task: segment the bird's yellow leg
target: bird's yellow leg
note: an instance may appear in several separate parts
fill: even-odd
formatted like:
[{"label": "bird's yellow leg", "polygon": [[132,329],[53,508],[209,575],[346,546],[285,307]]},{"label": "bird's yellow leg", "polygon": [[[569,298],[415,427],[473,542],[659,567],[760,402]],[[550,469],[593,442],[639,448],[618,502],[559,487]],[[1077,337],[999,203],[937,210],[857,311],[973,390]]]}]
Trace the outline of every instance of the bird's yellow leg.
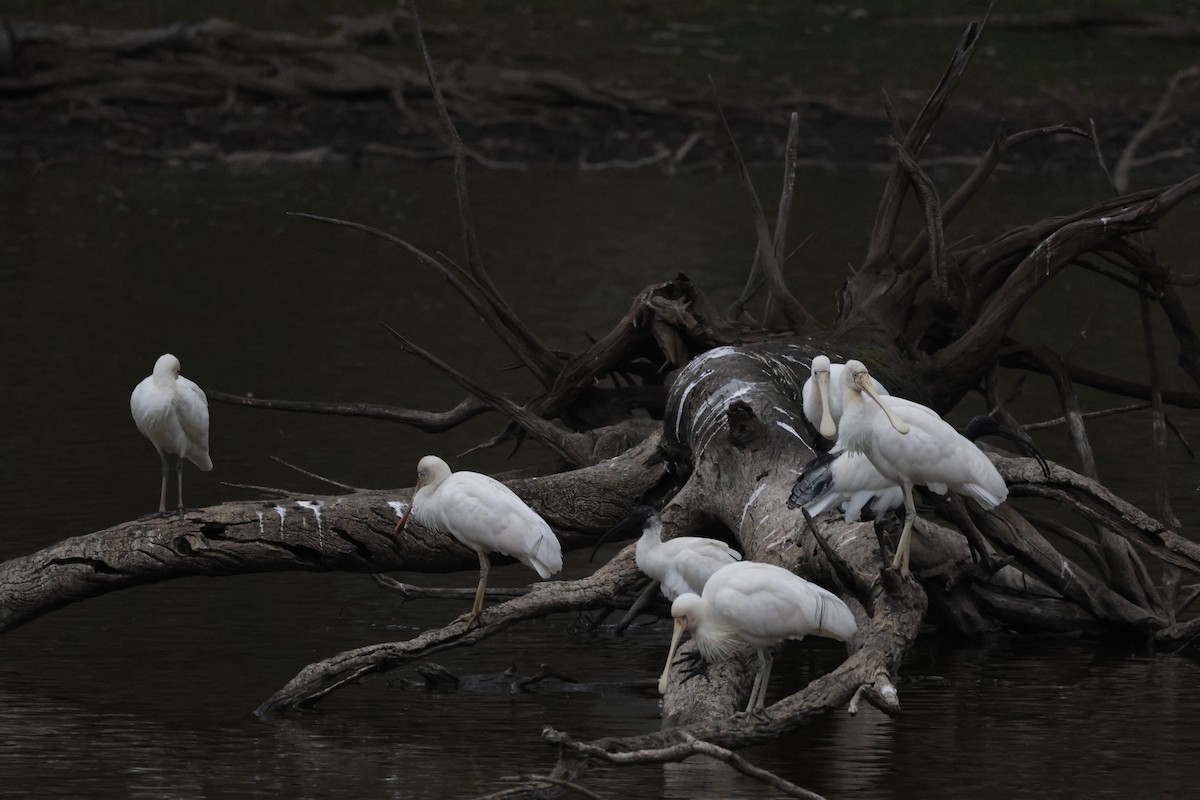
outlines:
[{"label": "bird's yellow leg", "polygon": [[769,681],[773,666],[773,657],[768,647],[759,652],[763,663],[761,670],[761,676],[759,690],[755,710],[760,710],[764,708],[765,704],[765,698],[767,694]]},{"label": "bird's yellow leg", "polygon": [[771,666],[770,657],[765,648],[756,650],[759,662],[759,668],[754,681],[745,713],[750,713],[763,707],[766,689],[766,685]]},{"label": "bird's yellow leg", "polygon": [[482,550],[477,552],[480,564],[480,576],[476,594],[473,606],[467,620],[468,627],[475,625],[480,621],[488,575],[490,567],[490,562],[488,554]]},{"label": "bird's yellow leg", "polygon": [[909,552],[911,533],[915,519],[915,505],[912,494],[912,485],[904,483],[905,520],[892,564],[892,568],[899,568],[901,575],[907,577],[909,573]]}]

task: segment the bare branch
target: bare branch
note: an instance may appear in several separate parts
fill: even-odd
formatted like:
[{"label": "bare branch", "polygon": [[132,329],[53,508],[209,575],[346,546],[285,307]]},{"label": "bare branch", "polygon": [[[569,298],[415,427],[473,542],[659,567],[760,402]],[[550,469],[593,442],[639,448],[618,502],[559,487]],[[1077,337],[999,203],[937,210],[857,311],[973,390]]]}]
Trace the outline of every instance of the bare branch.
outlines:
[{"label": "bare branch", "polygon": [[617,765],[650,764],[682,761],[694,755],[704,755],[722,761],[740,772],[765,783],[791,796],[813,800],[822,800],[821,796],[793,784],[768,771],[754,766],[727,748],[701,740],[686,731],[680,732],[680,741],[667,745],[625,752],[614,752],[592,743],[576,741],[563,732],[548,727],[543,730],[543,739],[549,743],[586,757]]},{"label": "bare branch", "polygon": [[[477,588],[423,587],[399,581],[381,573],[374,573],[370,576],[380,588],[399,596],[402,602],[419,599],[456,599],[473,600]],[[505,588],[488,586],[485,590],[485,598],[492,599],[518,597],[528,593],[528,588]]]},{"label": "bare branch", "polygon": [[[970,62],[991,12],[990,5],[981,22],[972,21],[968,24],[945,72],[901,142],[914,159],[918,157],[932,130]],[[871,264],[883,261],[892,251],[896,224],[904,196],[904,185],[907,173],[901,163],[896,163],[892,169],[880,203],[864,263]]]},{"label": "bare branch", "polygon": [[908,172],[913,185],[922,202],[922,211],[926,226],[926,232],[930,243],[929,270],[935,290],[946,305],[957,306],[963,302],[964,287],[960,276],[956,271],[952,272],[946,258],[942,215],[939,198],[933,182],[921,169],[914,158],[901,143],[893,139],[891,143],[895,149],[899,162]]},{"label": "bare branch", "polygon": [[534,585],[527,594],[485,609],[481,624],[468,630],[466,620],[457,620],[442,628],[427,631],[410,640],[377,644],[351,650],[305,668],[286,685],[261,704],[255,713],[260,716],[275,716],[289,710],[308,708],[337,690],[375,675],[456,647],[470,646],[502,632],[522,621],[542,617],[551,613],[603,607],[628,590],[640,576],[630,555],[614,559],[586,578],[569,582],[547,581]]},{"label": "bare branch", "polygon": [[1146,122],[1135,132],[1126,145],[1118,159],[1112,178],[1113,186],[1120,192],[1128,191],[1131,170],[1139,163],[1135,156],[1137,152],[1150,136],[1166,124],[1169,110],[1179,89],[1185,82],[1200,77],[1200,64],[1176,72],[1168,82],[1167,87]]},{"label": "bare branch", "polygon": [[381,326],[398,339],[404,348],[434,366],[470,392],[497,410],[513,419],[525,430],[550,450],[572,466],[583,466],[592,462],[590,448],[584,448],[565,431],[505,397],[484,387],[405,337],[382,321]]},{"label": "bare branch", "polygon": [[466,398],[451,410],[444,412],[427,412],[374,404],[358,403],[341,403],[277,400],[245,396],[205,389],[206,394],[211,401],[251,408],[306,413],[342,415],[378,419],[403,423],[427,432],[443,432],[489,410],[490,406],[476,398]]},{"label": "bare branch", "polygon": [[[1028,130],[1005,136],[998,130],[989,148],[977,162],[971,174],[950,197],[942,207],[942,217],[943,227],[948,226],[966,204],[985,184],[1005,154],[1014,147],[1039,138],[1058,135],[1069,135],[1087,137],[1087,133],[1079,128],[1063,124]],[[898,270],[902,272],[911,269],[922,256],[929,243],[927,226],[914,239],[899,259]]]},{"label": "bare branch", "polygon": [[782,269],[765,215],[750,174],[722,108],[715,84],[710,77],[710,85],[719,116],[739,165],[744,184],[750,196],[761,262],[769,297],[777,304],[790,330],[799,333],[811,328],[816,322],[787,288],[782,275]]}]

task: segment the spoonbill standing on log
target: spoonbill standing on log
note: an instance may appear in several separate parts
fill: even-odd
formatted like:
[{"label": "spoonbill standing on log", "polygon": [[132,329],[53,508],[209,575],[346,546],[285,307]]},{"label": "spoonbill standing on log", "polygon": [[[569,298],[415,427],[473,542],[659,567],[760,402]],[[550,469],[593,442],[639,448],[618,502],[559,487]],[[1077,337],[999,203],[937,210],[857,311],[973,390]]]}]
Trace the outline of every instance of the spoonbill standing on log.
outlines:
[{"label": "spoonbill standing on log", "polygon": [[846,641],[858,631],[853,614],[843,601],[827,590],[775,565],[748,561],[730,564],[715,572],[708,580],[701,594],[687,593],[677,597],[672,606],[674,629],[666,664],[659,682],[659,693],[665,693],[672,663],[683,632],[689,630],[706,662],[727,658],[741,645],[747,645],[756,651],[760,666],[752,688],[746,712],[763,708],[773,660],[769,648],[777,642],[815,635]]},{"label": "spoonbill standing on log", "polygon": [[[916,518],[912,491],[915,484],[924,485],[937,494],[944,494],[949,490],[973,498],[985,509],[993,508],[1006,500],[1008,492],[1005,482],[986,455],[930,408],[902,398],[879,396],[874,389],[868,370],[860,361],[846,362],[842,375],[843,411],[837,443],[846,451],[864,454],[884,478],[902,487],[905,507],[905,521],[892,565],[906,577],[909,572],[909,554],[911,531]],[[872,398],[873,404],[863,399],[864,392]]]},{"label": "spoonbill standing on log", "polygon": [[169,466],[168,455],[176,457],[178,508],[183,510],[182,487],[183,459],[187,459],[203,471],[211,471],[213,464],[208,454],[209,413],[206,395],[196,383],[180,375],[180,362],[173,354],[164,354],[157,359],[152,374],[137,384],[130,397],[130,409],[138,430],[151,441],[160,456],[162,477],[159,512],[165,514]]},{"label": "spoonbill standing on log", "polygon": [[635,560],[639,570],[659,584],[663,595],[671,601],[688,592],[699,594],[710,576],[724,566],[740,561],[742,555],[721,540],[701,537],[684,536],[662,541],[662,519],[653,507],[641,506],[628,518],[612,528],[597,541],[593,552],[616,532],[627,530],[636,525],[644,531],[636,546]]},{"label": "spoonbill standing on log", "polygon": [[[864,508],[869,508],[872,516],[877,519],[888,510],[903,505],[904,497],[902,487],[885,478],[863,453],[844,450],[836,443],[833,449],[814,458],[802,468],[795,482],[787,502],[788,507],[793,509],[803,506],[813,518],[833,507],[842,507],[846,523],[860,522]],[[1051,475],[1049,465],[1028,438],[1009,430],[988,415],[979,415],[971,419],[961,435],[973,442],[983,436],[996,436],[1007,439],[1039,464],[1047,478]]]},{"label": "spoonbill standing on log", "polygon": [[[811,375],[805,382],[802,388],[802,409],[805,416],[824,438],[833,441],[837,434],[837,426],[841,419],[843,411],[843,401],[841,389],[841,376],[844,369],[844,364],[833,364],[826,355],[818,355],[811,360]],[[873,389],[880,395],[889,395],[887,389],[872,378]]]},{"label": "spoonbill standing on log", "polygon": [[562,569],[563,561],[560,544],[548,524],[505,485],[486,475],[468,471],[452,472],[444,459],[428,454],[417,465],[418,480],[412,501],[394,529],[399,532],[412,514],[424,526],[447,533],[478,554],[480,577],[473,606],[467,617],[468,627],[480,620],[490,563],[489,552],[497,552],[514,557],[536,571],[545,580]]}]

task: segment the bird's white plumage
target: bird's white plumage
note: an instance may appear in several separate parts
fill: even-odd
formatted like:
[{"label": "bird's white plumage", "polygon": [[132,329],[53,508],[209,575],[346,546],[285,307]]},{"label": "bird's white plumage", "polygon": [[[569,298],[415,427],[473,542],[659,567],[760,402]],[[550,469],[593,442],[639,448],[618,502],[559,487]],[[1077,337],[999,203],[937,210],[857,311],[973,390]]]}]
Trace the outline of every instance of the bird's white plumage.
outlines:
[{"label": "bird's white plumage", "polygon": [[[973,498],[984,508],[991,508],[1005,501],[1008,493],[1004,480],[984,453],[928,407],[902,398],[880,397],[873,402],[862,395],[870,374],[860,362],[848,361],[842,376],[843,410],[837,443],[847,451],[863,454],[884,478],[902,486],[907,518],[896,556],[896,565],[907,573],[908,544],[915,513],[911,487],[920,484],[942,495],[949,490]],[[884,409],[908,429],[905,434],[897,431]]]},{"label": "bird's white plumage", "polygon": [[699,593],[713,573],[725,566],[740,560],[741,554],[723,542],[710,538],[685,536],[662,541],[662,519],[656,514],[649,514],[635,550],[635,559],[638,567],[643,573],[659,582],[662,593],[671,601],[688,592]]},{"label": "bird's white plumage", "polygon": [[[505,485],[488,476],[468,471],[452,472],[443,459],[430,455],[421,459],[418,465],[418,486],[410,508],[411,513],[421,525],[448,533],[479,556],[481,571],[476,600],[471,613],[472,620],[480,616],[488,571],[488,553],[497,552],[514,557],[536,571],[541,578],[547,578],[561,570],[563,562],[560,544],[549,525]],[[407,513],[397,528],[407,519]]]},{"label": "bird's white plumage", "polygon": [[817,635],[844,641],[858,632],[853,614],[843,601],[829,591],[778,566],[756,562],[739,562],[723,567],[710,577],[701,594],[687,593],[677,598],[672,606],[675,629],[666,667],[660,680],[660,692],[665,692],[670,667],[682,631],[690,631],[701,654],[710,661],[727,658],[744,644],[756,650],[761,663],[747,710],[763,706],[771,665],[770,646],[785,639],[800,639],[808,635]]},{"label": "bird's white plumage", "polygon": [[837,454],[831,465],[832,485],[825,494],[803,506],[813,517],[831,508],[839,507],[843,509],[845,522],[851,523],[860,521],[863,509],[869,506],[876,517],[904,503],[903,488],[882,475],[865,455],[852,451],[844,450]]},{"label": "bird's white plumage", "polygon": [[[206,395],[197,384],[179,374],[180,363],[173,354],[164,354],[157,359],[152,374],[137,384],[130,397],[130,409],[137,428],[149,439],[159,453],[163,469],[163,482],[159,511],[165,511],[167,456],[189,460],[203,471],[210,471],[213,466],[209,453],[209,413]],[[180,504],[181,508],[182,462],[177,465],[180,472]]]},{"label": "bird's white plumage", "polygon": [[[844,365],[832,363],[826,355],[818,355],[812,359],[811,374],[802,387],[802,410],[808,420],[825,438],[832,439],[836,436],[837,428],[843,414],[843,401],[841,389]],[[889,394],[884,386],[872,378],[873,385],[877,393],[885,396]]]}]

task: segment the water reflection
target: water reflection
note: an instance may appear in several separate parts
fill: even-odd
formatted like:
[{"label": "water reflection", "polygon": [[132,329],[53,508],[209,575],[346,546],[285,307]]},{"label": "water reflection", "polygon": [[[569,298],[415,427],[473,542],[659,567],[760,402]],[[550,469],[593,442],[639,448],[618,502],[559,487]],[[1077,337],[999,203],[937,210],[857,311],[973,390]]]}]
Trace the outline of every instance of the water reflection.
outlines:
[{"label": "water reflection", "polygon": [[[354,400],[443,409],[458,401],[459,389],[401,353],[375,320],[387,320],[482,381],[514,392],[532,390],[522,374],[498,369],[511,360],[443,282],[376,240],[284,216],[291,209],[330,214],[385,227],[430,251],[457,252],[456,216],[446,174],[435,170],[303,172],[266,175],[138,169],[122,165],[7,171],[0,183],[0,363],[6,386],[0,397],[0,559],[148,512],[157,504],[158,459],[128,418],[127,394],[167,349],[202,386],[287,398]],[[498,776],[546,770],[555,756],[538,738],[547,724],[583,738],[658,729],[659,700],[641,684],[658,674],[669,633],[664,625],[640,627],[623,638],[586,638],[562,616],[437,660],[461,675],[494,675],[514,664],[527,675],[543,662],[588,684],[586,692],[547,683],[524,693],[494,683],[432,693],[414,687],[415,672],[402,669],[326,700],[323,714],[262,723],[249,712],[305,664],[343,649],[412,635],[462,613],[455,601],[400,603],[363,576],[291,574],[177,581],[117,593],[68,607],[4,636],[0,678],[0,783],[6,795],[26,797],[452,797],[494,791]],[[1084,643],[1003,638],[960,646],[922,642],[904,664],[903,717],[833,714],[746,757],[826,796],[853,798],[1183,796],[1194,786],[1200,677],[1191,661]],[[684,270],[722,305],[739,286],[755,240],[740,187],[732,176],[673,179],[623,175],[480,175],[472,185],[484,256],[518,312],[554,348],[578,349],[614,323],[640,288]],[[378,422],[255,412],[213,407],[213,473],[188,473],[189,501],[204,505],[246,495],[222,480],[326,492],[327,488],[268,459],[272,454],[357,486],[409,486],[417,458],[429,452],[451,455],[491,435],[501,423],[485,417],[437,438]],[[790,276],[802,297],[828,297],[845,276],[844,261],[861,253],[879,177],[804,175],[793,231],[817,232]],[[1066,275],[1041,301],[1060,307],[1026,336],[1070,343],[1079,358],[1111,349],[1137,362],[1136,306],[1110,286]],[[595,771],[587,785],[609,797],[764,797],[763,786],[709,760],[662,767]],[[1091,202],[1098,190],[1081,183],[1078,198],[1003,179],[976,218],[955,224],[990,227]],[[1124,457],[1148,431],[1144,417],[1096,424],[1101,470],[1142,503],[1150,497],[1142,460]],[[833,666],[836,652],[805,644],[788,647],[769,693],[776,698]],[[1181,517],[1200,519],[1196,467],[1174,446],[1168,454]],[[1200,248],[1200,232],[1182,209],[1165,227],[1159,253],[1178,264]],[[499,453],[456,460],[453,466],[488,471],[508,466]],[[470,587],[475,580],[470,571],[405,580]],[[520,566],[493,570],[495,585],[523,585],[529,577]],[[582,554],[568,554],[566,578],[591,572]],[[1064,439],[1046,434],[1049,454],[1072,460]],[[1183,415],[1177,420],[1195,442],[1200,424]],[[1120,323],[1087,326],[1100,313]],[[1031,381],[1031,403],[1047,395]]]}]

